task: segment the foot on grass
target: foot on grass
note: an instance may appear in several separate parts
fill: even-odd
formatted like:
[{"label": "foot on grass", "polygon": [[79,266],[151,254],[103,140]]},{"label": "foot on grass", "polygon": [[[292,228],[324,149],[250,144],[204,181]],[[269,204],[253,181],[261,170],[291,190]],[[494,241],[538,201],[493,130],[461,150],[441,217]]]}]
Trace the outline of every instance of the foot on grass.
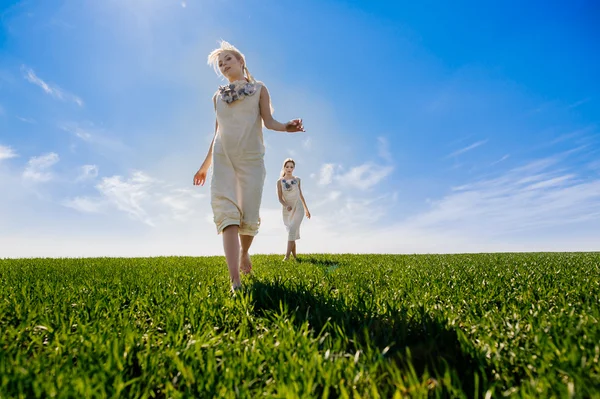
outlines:
[{"label": "foot on grass", "polygon": [[231,290],[232,294],[236,295],[235,294],[242,291],[242,285],[241,283],[237,285],[233,285],[232,283]]},{"label": "foot on grass", "polygon": [[240,269],[242,273],[246,274],[250,274],[252,271],[252,265],[249,253],[247,251],[246,253],[240,252]]}]

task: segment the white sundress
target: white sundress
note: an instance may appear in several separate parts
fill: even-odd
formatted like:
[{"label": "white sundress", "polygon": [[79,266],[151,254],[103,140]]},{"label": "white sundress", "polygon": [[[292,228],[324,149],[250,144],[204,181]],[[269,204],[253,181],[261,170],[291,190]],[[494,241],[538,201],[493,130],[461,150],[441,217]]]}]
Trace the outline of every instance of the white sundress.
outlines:
[{"label": "white sundress", "polygon": [[305,212],[303,204],[300,197],[300,189],[299,191],[300,178],[296,177],[288,180],[282,178],[280,181],[284,201],[293,208],[289,212],[284,206],[282,210],[283,219],[288,235],[288,241],[294,241],[300,239],[300,228]]}]

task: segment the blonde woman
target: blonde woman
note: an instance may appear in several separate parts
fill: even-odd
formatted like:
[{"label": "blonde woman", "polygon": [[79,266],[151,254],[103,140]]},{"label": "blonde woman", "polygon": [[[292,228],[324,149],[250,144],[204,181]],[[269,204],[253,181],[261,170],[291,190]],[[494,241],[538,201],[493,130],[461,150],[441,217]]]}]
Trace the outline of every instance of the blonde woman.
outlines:
[{"label": "blonde woman", "polygon": [[263,83],[255,80],[249,72],[244,55],[239,50],[229,43],[222,41],[220,47],[211,52],[207,62],[228,80],[228,84],[220,87],[213,97],[213,102],[216,115],[215,134],[203,164],[194,176],[194,185],[204,185],[211,163],[213,167],[210,186],[211,194],[211,202],[217,233],[223,235],[223,246],[232,285],[234,291],[241,287],[240,270],[245,273],[250,273],[252,268],[249,252],[253,239],[257,235],[260,223],[259,211],[266,172],[264,164],[265,149],[262,128],[263,124],[267,129],[291,133],[304,131],[302,119],[295,119],[283,124],[273,119],[269,92]]},{"label": "blonde woman", "polygon": [[283,163],[281,178],[277,182],[277,187],[278,199],[282,206],[283,219],[288,235],[287,247],[285,256],[283,260],[285,261],[289,260],[290,254],[297,260],[296,247],[296,240],[300,239],[300,226],[305,215],[309,220],[311,216],[306,203],[301,187],[301,179],[293,175],[296,165],[294,159],[288,158]]}]

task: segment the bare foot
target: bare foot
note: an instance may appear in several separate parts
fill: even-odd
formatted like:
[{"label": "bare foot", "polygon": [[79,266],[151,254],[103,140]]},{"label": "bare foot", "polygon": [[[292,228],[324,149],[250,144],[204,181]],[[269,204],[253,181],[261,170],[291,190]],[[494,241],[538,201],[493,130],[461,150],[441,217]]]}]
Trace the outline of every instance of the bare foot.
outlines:
[{"label": "bare foot", "polygon": [[231,292],[234,297],[237,293],[242,291],[243,290],[243,286],[240,284],[238,285],[232,285],[231,288]]},{"label": "bare foot", "polygon": [[240,269],[242,273],[247,274],[251,273],[252,269],[252,265],[249,253],[247,251],[246,253],[240,252]]}]

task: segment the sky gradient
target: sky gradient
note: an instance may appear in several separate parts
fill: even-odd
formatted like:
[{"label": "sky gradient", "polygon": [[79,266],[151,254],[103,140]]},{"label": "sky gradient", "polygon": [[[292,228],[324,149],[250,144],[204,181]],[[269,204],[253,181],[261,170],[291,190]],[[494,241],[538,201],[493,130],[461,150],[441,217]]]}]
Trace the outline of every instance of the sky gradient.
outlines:
[{"label": "sky gradient", "polygon": [[284,253],[286,236],[275,186],[284,158],[294,157],[312,219],[303,222],[298,252],[367,253],[427,253],[600,250],[600,26],[600,6],[594,1],[506,2],[485,5],[474,1],[443,2],[329,1],[238,1],[114,0],[96,1],[54,0],[46,2],[0,0],[0,257],[221,255],[223,246],[212,221],[208,186],[193,187],[192,178],[205,156],[213,134],[214,116],[211,97],[222,80],[206,63],[207,54],[224,38],[245,53],[250,72],[269,87],[276,120],[303,118],[307,132],[293,135],[265,130],[267,175],[263,198],[261,230],[253,247],[254,253]]}]

